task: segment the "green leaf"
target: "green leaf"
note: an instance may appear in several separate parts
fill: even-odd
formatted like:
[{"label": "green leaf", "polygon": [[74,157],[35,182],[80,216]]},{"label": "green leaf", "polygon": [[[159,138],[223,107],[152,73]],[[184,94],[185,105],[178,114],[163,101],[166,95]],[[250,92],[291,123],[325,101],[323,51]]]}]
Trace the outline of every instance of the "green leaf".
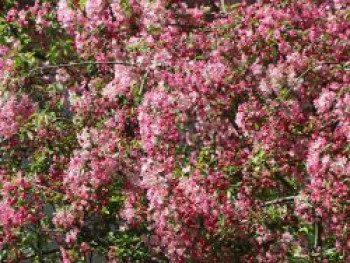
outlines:
[{"label": "green leaf", "polygon": [[110,213],[110,212],[107,207],[104,206],[102,209],[102,213],[106,215],[109,215]]},{"label": "green leaf", "polygon": [[87,0],[79,0],[79,6],[81,10],[84,10]]}]

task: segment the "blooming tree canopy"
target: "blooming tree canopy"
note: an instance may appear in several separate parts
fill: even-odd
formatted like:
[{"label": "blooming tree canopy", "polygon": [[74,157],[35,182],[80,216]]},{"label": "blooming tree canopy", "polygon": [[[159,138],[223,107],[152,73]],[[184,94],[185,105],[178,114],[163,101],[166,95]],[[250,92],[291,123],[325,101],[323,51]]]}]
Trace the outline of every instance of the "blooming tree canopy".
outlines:
[{"label": "blooming tree canopy", "polygon": [[345,0],[262,0],[253,2],[154,0],[36,0],[24,1],[4,0],[0,9],[0,262],[91,262],[97,255],[107,262],[350,262],[350,59],[350,3]]}]

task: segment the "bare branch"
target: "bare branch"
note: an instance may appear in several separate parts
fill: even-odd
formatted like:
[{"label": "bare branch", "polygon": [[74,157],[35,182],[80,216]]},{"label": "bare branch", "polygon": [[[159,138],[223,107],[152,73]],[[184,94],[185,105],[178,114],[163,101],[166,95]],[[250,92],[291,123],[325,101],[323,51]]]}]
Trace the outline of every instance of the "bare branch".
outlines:
[{"label": "bare branch", "polygon": [[[59,252],[61,252],[57,249],[51,249],[53,250],[49,250],[42,252],[43,257],[44,256],[47,256],[58,253]],[[34,255],[26,257],[25,257],[20,260],[19,262],[28,261],[26,260],[31,260],[36,259],[34,258],[38,255]]]},{"label": "bare branch", "polygon": [[[322,219],[320,216],[316,216],[316,219],[314,225],[314,246],[312,255],[314,258],[315,262],[320,262],[318,261],[322,259],[322,234],[323,228],[322,223]],[[315,209],[314,212],[315,214]]]},{"label": "bare branch", "polygon": [[224,13],[226,13],[227,12],[225,4],[225,0],[220,0],[221,2],[221,8]]},{"label": "bare branch", "polygon": [[334,62],[318,62],[320,63],[316,63],[314,66],[310,67],[307,69],[297,77],[297,81],[301,79],[306,76],[309,72],[315,69],[320,66],[325,65],[338,65],[342,63]]},{"label": "bare branch", "polygon": [[262,203],[262,207],[284,203],[293,203],[296,198],[298,198],[298,196],[286,196],[288,197],[284,197],[269,201],[268,201],[263,204]]},{"label": "bare branch", "polygon": [[29,75],[37,71],[40,71],[50,69],[67,68],[72,67],[76,67],[90,65],[124,65],[136,67],[136,64],[130,63],[131,62],[115,61],[86,61],[82,62],[74,62],[65,64],[51,65],[47,65],[39,67],[37,67],[29,71]]}]

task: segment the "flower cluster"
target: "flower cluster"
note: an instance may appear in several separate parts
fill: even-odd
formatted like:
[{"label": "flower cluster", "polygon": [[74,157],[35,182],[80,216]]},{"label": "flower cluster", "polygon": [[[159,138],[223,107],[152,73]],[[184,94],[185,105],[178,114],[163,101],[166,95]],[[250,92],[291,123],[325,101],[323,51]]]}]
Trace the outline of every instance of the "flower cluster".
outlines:
[{"label": "flower cluster", "polygon": [[9,0],[0,10],[0,55],[0,251],[0,261],[13,262],[23,259],[58,260],[67,263],[80,261],[99,254],[108,261],[149,262],[153,260],[175,262],[283,262],[346,262],[350,260],[349,211],[350,140],[349,5],[346,1],[327,0],[317,1],[306,0],[294,1],[279,0],[244,1],[234,4],[229,1],[200,1],[156,0],[19,1]]}]

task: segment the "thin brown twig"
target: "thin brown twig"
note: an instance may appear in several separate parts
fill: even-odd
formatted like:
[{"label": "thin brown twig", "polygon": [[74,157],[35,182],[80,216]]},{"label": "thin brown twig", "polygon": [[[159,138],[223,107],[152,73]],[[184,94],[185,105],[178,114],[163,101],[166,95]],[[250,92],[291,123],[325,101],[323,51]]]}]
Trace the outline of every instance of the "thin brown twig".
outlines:
[{"label": "thin brown twig", "polygon": [[75,62],[63,64],[53,65],[48,65],[37,67],[29,71],[29,75],[37,71],[40,71],[50,69],[66,68],[73,67],[91,65],[124,65],[136,67],[136,64],[130,63],[132,62],[114,61],[86,61],[82,62]]},{"label": "thin brown twig", "polygon": [[294,202],[295,199],[299,197],[297,196],[286,196],[288,197],[283,197],[276,199],[268,201],[262,204],[262,207],[284,203]]},{"label": "thin brown twig", "polygon": [[[51,250],[50,250],[42,252],[42,253],[43,256],[47,256],[53,254],[57,254],[55,253],[61,252],[57,249],[53,249]],[[27,257],[21,258],[22,259],[18,262],[22,262],[28,260],[32,260],[38,255],[32,255]]]},{"label": "thin brown twig", "polygon": [[320,66],[325,65],[333,65],[342,64],[338,62],[319,62],[317,63],[311,67],[310,67],[307,69],[302,73],[298,76],[296,80],[298,81],[299,80],[306,76],[309,72]]}]

